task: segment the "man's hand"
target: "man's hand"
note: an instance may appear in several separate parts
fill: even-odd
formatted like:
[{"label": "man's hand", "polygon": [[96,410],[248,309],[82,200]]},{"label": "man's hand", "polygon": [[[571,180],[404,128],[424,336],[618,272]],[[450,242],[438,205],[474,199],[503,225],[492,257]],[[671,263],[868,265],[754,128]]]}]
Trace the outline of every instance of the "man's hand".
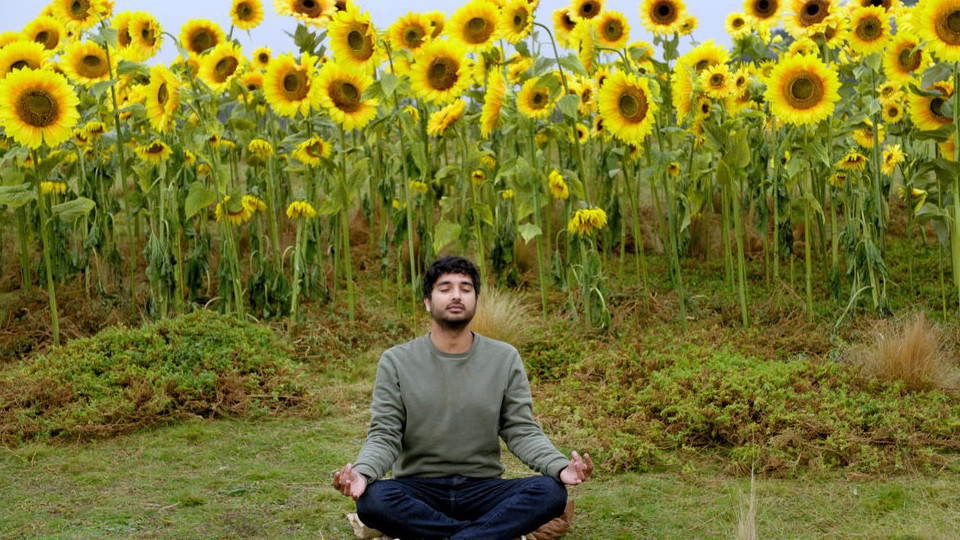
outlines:
[{"label": "man's hand", "polygon": [[594,469],[594,465],[588,453],[584,454],[582,458],[575,450],[569,465],[560,472],[560,479],[564,484],[571,485],[577,485],[588,479],[591,475]]},{"label": "man's hand", "polygon": [[348,462],[340,471],[335,473],[333,483],[333,487],[338,490],[344,495],[356,500],[363,494],[367,485],[366,478],[352,469],[352,465]]}]

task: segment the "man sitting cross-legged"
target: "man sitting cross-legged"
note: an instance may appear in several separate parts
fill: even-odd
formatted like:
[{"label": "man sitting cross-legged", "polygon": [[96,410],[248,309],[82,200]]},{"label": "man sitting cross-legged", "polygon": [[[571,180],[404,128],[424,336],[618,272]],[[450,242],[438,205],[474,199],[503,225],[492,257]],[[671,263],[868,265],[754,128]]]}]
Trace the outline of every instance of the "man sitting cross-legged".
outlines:
[{"label": "man sitting cross-legged", "polygon": [[[471,262],[461,257],[444,257],[431,264],[423,279],[424,303],[433,320],[431,333],[385,351],[378,364],[368,436],[354,464],[347,463],[334,477],[334,487],[356,500],[358,516],[366,525],[403,540],[430,539],[458,539],[509,540],[531,532],[564,512],[567,496],[566,485],[576,485],[590,477],[594,467],[589,455],[573,452],[571,460],[556,450],[532,418],[532,397],[521,359],[515,347],[470,331],[480,291],[479,272]],[[543,476],[503,480],[499,438],[503,439],[512,453]],[[392,467],[395,479],[382,480]]]}]

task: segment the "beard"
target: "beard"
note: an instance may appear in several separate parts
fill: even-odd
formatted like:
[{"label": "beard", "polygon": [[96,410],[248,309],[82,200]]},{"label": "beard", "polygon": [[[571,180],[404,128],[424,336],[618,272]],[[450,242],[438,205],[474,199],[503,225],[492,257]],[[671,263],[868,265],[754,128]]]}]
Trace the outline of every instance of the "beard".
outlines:
[{"label": "beard", "polygon": [[[431,308],[430,312],[433,319],[440,327],[446,330],[457,331],[461,330],[470,324],[475,314],[475,310],[468,310],[464,304],[451,304],[440,310]],[[449,316],[447,310],[452,306],[459,306],[462,310],[461,314],[454,316]]]}]

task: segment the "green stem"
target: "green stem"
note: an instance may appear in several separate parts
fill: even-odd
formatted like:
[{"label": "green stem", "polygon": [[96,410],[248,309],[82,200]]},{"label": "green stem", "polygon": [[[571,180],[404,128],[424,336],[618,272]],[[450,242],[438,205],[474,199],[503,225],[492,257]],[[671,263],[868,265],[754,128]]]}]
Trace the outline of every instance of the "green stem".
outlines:
[{"label": "green stem", "polygon": [[343,207],[340,212],[341,216],[341,228],[343,259],[347,287],[348,307],[348,318],[350,322],[355,322],[355,303],[356,303],[352,271],[352,265],[350,249],[349,226],[349,209],[350,205],[349,188],[346,177],[346,161],[345,132],[341,127],[340,132],[341,159],[340,168],[340,177],[343,200]]},{"label": "green stem", "polygon": [[[46,213],[46,198],[40,187],[40,182],[37,180],[36,184],[41,232],[42,247],[46,277],[53,335],[54,345],[60,346],[59,322],[58,311],[50,252],[51,248]],[[35,166],[40,165],[35,154],[34,159]]]}]

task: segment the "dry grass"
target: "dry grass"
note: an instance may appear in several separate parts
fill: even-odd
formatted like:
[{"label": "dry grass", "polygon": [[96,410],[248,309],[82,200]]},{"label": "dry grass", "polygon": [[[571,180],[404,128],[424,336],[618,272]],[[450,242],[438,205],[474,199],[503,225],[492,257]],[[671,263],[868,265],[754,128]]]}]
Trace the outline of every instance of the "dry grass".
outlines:
[{"label": "dry grass", "polygon": [[920,390],[934,388],[954,392],[960,389],[960,371],[957,367],[952,348],[948,346],[942,328],[930,321],[921,313],[894,321],[886,320],[878,322],[872,330],[874,341],[855,348],[852,360],[860,367],[860,373],[864,378],[891,381],[902,381],[910,390]]},{"label": "dry grass", "polygon": [[756,531],[756,485],[754,471],[751,470],[750,492],[746,510],[744,507],[742,501],[738,509],[738,514],[736,540],[756,540],[757,536]]},{"label": "dry grass", "polygon": [[520,293],[513,291],[507,291],[499,290],[493,287],[484,287],[478,300],[477,312],[471,323],[471,328],[482,335],[509,343],[520,348],[529,336],[527,331],[531,326],[531,311]]}]

